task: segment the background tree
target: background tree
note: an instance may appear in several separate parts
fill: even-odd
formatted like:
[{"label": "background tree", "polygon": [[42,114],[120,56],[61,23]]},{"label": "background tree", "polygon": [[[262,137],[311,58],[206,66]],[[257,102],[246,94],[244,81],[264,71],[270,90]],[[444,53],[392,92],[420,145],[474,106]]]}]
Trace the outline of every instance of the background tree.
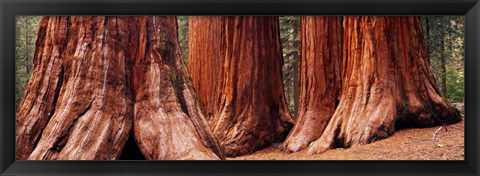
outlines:
[{"label": "background tree", "polygon": [[282,68],[283,82],[285,90],[285,94],[288,108],[293,117],[296,117],[298,111],[299,103],[299,74],[298,74],[300,58],[299,55],[300,39],[299,26],[300,16],[279,16],[280,26],[280,33],[283,53],[284,63]]},{"label": "background tree", "polygon": [[147,159],[223,159],[223,153],[201,112],[190,82],[186,75],[186,69],[181,55],[177,37],[176,17],[97,17],[44,17],[40,25],[34,60],[34,70],[17,112],[17,159],[85,159],[94,160],[117,159],[131,131],[132,122],[134,118],[134,134],[138,145]]},{"label": "background tree", "polygon": [[17,16],[16,21],[16,59],[16,97],[16,101],[15,105],[18,107],[19,102],[24,93],[25,87],[32,72],[33,66],[33,58],[35,50],[35,41],[36,41],[40,18],[42,17],[38,16]]},{"label": "background tree", "polygon": [[334,112],[337,104],[340,98],[341,78],[342,44],[342,36],[343,32],[342,25],[342,17],[308,16],[301,16],[300,21],[301,44],[300,51],[300,97],[299,112],[296,120],[296,124],[289,134],[283,144],[283,148],[290,152],[297,151],[305,148],[313,141],[319,138]]},{"label": "background tree", "polygon": [[385,138],[393,134],[396,129],[407,126],[412,127],[424,127],[436,125],[444,125],[460,121],[459,111],[453,107],[441,97],[428,64],[420,17],[369,17],[365,16],[359,17],[345,17],[344,26],[344,52],[342,74],[342,89],[340,102],[333,116],[321,137],[310,145],[308,153],[318,153],[330,148],[347,147],[370,143],[376,140]]},{"label": "background tree", "polygon": [[188,31],[188,17],[186,16],[177,16],[178,30],[178,39],[180,46],[182,55],[186,63],[188,63],[188,52],[189,54],[188,45],[188,36],[189,38]]},{"label": "background tree", "polygon": [[463,31],[464,19],[462,16],[424,16],[422,21],[423,21],[424,30],[426,34],[425,37],[430,67],[438,84],[442,95],[450,101],[453,102],[463,102],[464,92],[464,52],[463,48],[464,36],[464,29]]}]

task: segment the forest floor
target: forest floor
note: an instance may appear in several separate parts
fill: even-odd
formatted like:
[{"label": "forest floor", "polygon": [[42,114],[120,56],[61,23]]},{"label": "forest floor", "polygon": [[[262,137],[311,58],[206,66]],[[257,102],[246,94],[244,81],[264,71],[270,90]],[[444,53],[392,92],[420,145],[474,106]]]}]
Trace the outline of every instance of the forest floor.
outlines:
[{"label": "forest floor", "polygon": [[[403,129],[398,131],[393,135],[385,139],[374,142],[366,145],[353,147],[345,149],[341,148],[331,149],[321,154],[308,155],[305,149],[299,152],[289,153],[283,152],[278,147],[278,143],[253,153],[233,158],[227,158],[230,160],[464,160],[464,122],[463,117],[461,122],[446,126],[447,132],[444,127],[439,126],[427,128],[419,128]],[[432,139],[436,132],[436,137],[434,141]]]}]

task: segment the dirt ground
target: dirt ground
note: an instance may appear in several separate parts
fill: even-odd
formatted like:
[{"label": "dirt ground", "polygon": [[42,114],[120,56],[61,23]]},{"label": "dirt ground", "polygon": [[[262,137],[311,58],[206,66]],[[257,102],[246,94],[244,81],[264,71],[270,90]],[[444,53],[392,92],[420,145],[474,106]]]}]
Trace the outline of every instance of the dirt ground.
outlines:
[{"label": "dirt ground", "polygon": [[[344,149],[332,149],[320,154],[308,155],[305,150],[292,153],[287,153],[280,150],[277,143],[271,146],[250,154],[228,159],[231,160],[464,160],[464,119],[461,122],[447,126],[446,127],[435,126],[437,127],[423,128],[405,129],[397,131],[394,135],[388,138],[374,142],[370,144]],[[432,139],[436,131],[437,132],[435,140]]]}]

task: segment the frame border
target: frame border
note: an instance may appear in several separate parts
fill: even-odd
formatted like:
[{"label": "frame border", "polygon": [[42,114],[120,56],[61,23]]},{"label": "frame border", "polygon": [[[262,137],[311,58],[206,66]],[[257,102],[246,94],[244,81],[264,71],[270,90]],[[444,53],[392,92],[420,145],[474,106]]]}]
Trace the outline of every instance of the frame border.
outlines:
[{"label": "frame border", "polygon": [[[480,77],[479,71],[480,47],[480,5],[479,0],[327,0],[220,0],[105,0],[101,1],[87,0],[0,0],[0,104],[0,175],[154,175],[242,175],[246,174],[265,175],[406,175],[479,175],[480,141],[478,128],[480,124],[478,120],[480,95],[478,94]],[[343,15],[465,15],[465,95],[465,137],[465,161],[460,161],[298,161],[15,161],[15,66],[15,15]]]}]

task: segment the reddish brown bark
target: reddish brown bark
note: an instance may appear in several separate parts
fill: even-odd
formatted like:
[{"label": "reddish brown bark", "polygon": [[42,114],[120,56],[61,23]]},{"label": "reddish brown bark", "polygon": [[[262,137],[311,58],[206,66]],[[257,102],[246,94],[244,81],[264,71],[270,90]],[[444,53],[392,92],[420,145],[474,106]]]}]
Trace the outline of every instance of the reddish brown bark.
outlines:
[{"label": "reddish brown bark", "polygon": [[129,135],[133,118],[135,118],[135,136],[140,148],[147,159],[216,159],[223,158],[222,152],[200,111],[189,81],[186,76],[186,69],[179,53],[175,17],[44,17],[40,25],[34,61],[35,67],[21,104],[17,112],[17,159],[106,160],[117,159]]},{"label": "reddish brown bark", "polygon": [[126,60],[123,50],[115,46],[123,44],[118,40],[111,40],[118,35],[115,18],[95,17],[44,17],[41,22],[34,61],[35,67],[33,75],[29,82],[23,102],[19,107],[17,122],[17,159],[45,160],[56,159],[62,160],[75,159],[116,159],[128,136],[132,120],[132,113],[129,84],[128,79],[124,76],[128,71],[125,65]]},{"label": "reddish brown bark", "polygon": [[133,77],[133,81],[135,96],[135,105],[134,132],[137,143],[147,159],[195,159],[199,160],[223,158],[223,154],[219,144],[210,130],[197,102],[195,93],[187,74],[187,70],[180,53],[180,48],[177,39],[177,29],[175,17],[143,17],[136,21],[140,30],[138,35],[133,38],[139,38],[138,47],[133,47],[138,49],[134,62]]},{"label": "reddish brown bark", "polygon": [[[30,79],[26,87],[25,93],[20,103],[17,111],[16,128],[16,160],[22,160],[27,159],[35,147],[41,136],[42,132],[51,116],[53,115],[55,104],[62,81],[62,60],[60,56],[65,48],[60,45],[56,45],[53,43],[65,43],[67,32],[63,27],[53,33],[55,28],[53,24],[58,24],[58,26],[65,26],[66,19],[61,23],[61,18],[52,18],[44,17],[39,24],[38,38],[36,44],[37,49],[34,58],[34,69],[31,77],[36,79]],[[56,35],[55,41],[51,36]]]},{"label": "reddish brown bark", "polygon": [[310,145],[308,153],[320,153],[330,148],[343,147],[349,147],[368,143],[385,138],[393,134],[396,128],[406,126],[422,127],[454,123],[460,121],[459,112],[445,101],[440,95],[428,66],[420,18],[416,17],[344,17],[344,42],[342,76],[342,89],[340,102],[336,110],[321,137]]},{"label": "reddish brown bark", "polygon": [[295,125],[284,142],[282,147],[287,151],[292,152],[304,149],[313,141],[319,138],[334,112],[336,108],[336,103],[339,99],[341,84],[341,76],[342,40],[342,17],[320,17],[309,16],[305,17],[300,17],[300,37],[301,41],[300,54],[301,58],[300,63],[300,85],[299,110]]},{"label": "reddish brown bark", "polygon": [[224,38],[225,40],[225,17],[217,16],[189,16],[189,51],[188,70],[191,76],[194,87],[197,94],[206,118],[210,123],[217,107],[219,98],[217,88],[220,77],[220,68],[223,64],[225,49]]},{"label": "reddish brown bark", "polygon": [[250,17],[226,17],[225,22],[225,57],[220,72],[221,77],[219,81],[217,89],[220,93],[218,108],[213,117],[213,130],[216,136],[224,147],[226,155],[233,156],[249,153],[278,141],[285,137],[294,122],[291,118],[286,105],[281,75],[282,58],[278,22],[278,17]]},{"label": "reddish brown bark", "polygon": [[283,138],[291,127],[292,121],[286,106],[281,79],[281,70],[282,58],[277,17],[189,17],[189,70],[201,103],[216,136],[224,147],[227,156],[235,156],[252,152]]}]

